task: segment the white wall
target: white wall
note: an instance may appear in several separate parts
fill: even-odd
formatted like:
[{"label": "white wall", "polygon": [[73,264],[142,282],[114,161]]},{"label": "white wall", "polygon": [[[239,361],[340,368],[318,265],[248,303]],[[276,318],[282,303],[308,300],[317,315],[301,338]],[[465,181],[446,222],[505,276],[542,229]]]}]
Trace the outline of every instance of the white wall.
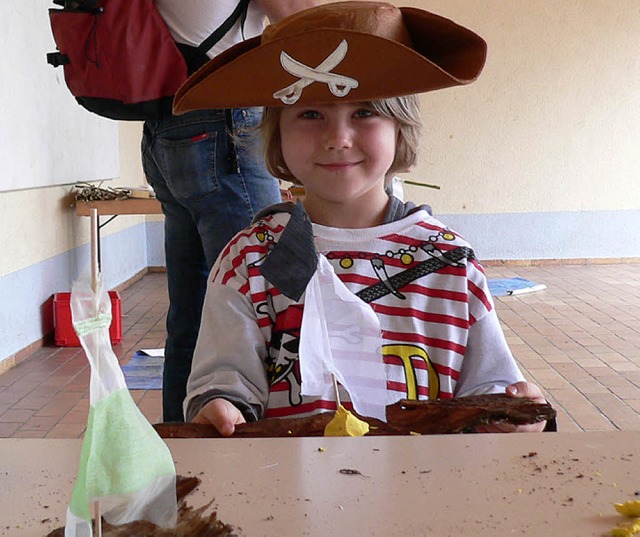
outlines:
[{"label": "white wall", "polygon": [[[399,5],[415,5],[452,18],[484,35],[489,45],[488,63],[479,80],[472,86],[428,94],[422,98],[426,129],[421,159],[408,178],[441,185],[441,191],[406,186],[407,195],[416,201],[430,203],[439,217],[472,241],[481,259],[640,258],[640,83],[640,57],[637,52],[640,41],[640,2],[636,0],[423,0],[394,2]],[[43,317],[42,307],[54,292],[67,291],[88,254],[88,219],[76,217],[66,201],[68,186],[0,194],[0,225],[3,232],[0,272],[0,363],[51,330],[50,321]],[[162,221],[122,215],[103,229],[103,274],[111,287],[120,284],[145,267],[161,261]],[[143,182],[139,154],[140,124],[123,122],[120,126],[120,178],[111,184],[132,187]],[[29,34],[29,21],[24,21],[24,34]]]},{"label": "white wall", "polygon": [[[116,123],[85,112],[77,103],[65,86],[63,68],[54,69],[46,60],[46,53],[56,50],[47,9],[54,6],[50,0],[30,0],[19,2],[0,2],[0,49],[3,53],[3,77],[0,86],[0,115],[5,125],[10,124],[12,128],[0,129],[0,191],[14,190],[66,184],[77,180],[110,179],[118,175],[118,131]],[[24,25],[25,20],[29,21],[27,30]]]}]

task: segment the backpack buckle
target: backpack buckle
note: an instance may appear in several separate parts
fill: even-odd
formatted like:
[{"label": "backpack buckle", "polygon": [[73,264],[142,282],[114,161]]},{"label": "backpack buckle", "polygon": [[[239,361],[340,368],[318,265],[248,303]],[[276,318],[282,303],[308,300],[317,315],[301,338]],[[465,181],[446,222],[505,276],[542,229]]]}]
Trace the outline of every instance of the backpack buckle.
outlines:
[{"label": "backpack buckle", "polygon": [[66,65],[70,63],[69,57],[61,52],[53,52],[51,53],[47,53],[47,63],[52,65],[54,67],[58,67],[62,65]]}]

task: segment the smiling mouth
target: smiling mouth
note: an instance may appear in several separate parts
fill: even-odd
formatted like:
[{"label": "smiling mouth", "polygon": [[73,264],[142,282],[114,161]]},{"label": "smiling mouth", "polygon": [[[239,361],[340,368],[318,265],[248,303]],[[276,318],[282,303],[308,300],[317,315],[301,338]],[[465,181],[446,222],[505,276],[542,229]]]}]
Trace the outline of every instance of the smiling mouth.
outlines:
[{"label": "smiling mouth", "polygon": [[322,163],[318,165],[321,167],[330,170],[338,170],[347,169],[355,166],[359,164],[358,162],[336,162],[332,163]]}]

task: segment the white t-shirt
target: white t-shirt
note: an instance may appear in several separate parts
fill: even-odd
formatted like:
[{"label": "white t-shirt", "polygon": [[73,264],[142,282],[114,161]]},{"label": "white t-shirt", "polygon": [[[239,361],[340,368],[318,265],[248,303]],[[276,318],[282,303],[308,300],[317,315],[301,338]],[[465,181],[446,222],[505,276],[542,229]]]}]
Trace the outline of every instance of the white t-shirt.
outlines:
[{"label": "white t-shirt", "polygon": [[[193,46],[198,46],[217,28],[229,17],[238,4],[238,0],[155,0],[158,10],[166,22],[173,37],[177,42]],[[208,52],[208,56],[212,58],[228,48],[242,41],[261,34],[266,22],[266,16],[256,2],[250,2],[244,27],[241,26],[241,21],[236,22],[233,28]]]}]

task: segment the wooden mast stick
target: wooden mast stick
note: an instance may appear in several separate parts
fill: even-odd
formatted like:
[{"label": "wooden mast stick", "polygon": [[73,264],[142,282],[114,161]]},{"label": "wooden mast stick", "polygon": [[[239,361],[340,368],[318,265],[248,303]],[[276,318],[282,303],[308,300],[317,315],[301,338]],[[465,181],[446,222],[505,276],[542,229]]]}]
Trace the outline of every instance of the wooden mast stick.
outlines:
[{"label": "wooden mast stick", "polygon": [[99,249],[98,240],[99,240],[98,235],[99,222],[98,217],[98,210],[94,208],[90,209],[91,232],[91,238],[90,242],[91,246],[91,287],[95,294],[97,287],[99,274],[98,259],[98,247]]},{"label": "wooden mast stick", "polygon": [[94,531],[94,535],[97,537],[102,537],[102,524],[101,505],[99,500],[94,503],[95,508]]},{"label": "wooden mast stick", "polygon": [[[98,210],[93,207],[90,211],[91,233],[91,287],[94,294],[94,298],[95,314],[98,315],[99,301],[98,291],[99,271],[99,262],[98,257],[99,243],[99,223]],[[94,502],[95,513],[94,526],[94,534],[98,537],[102,537],[102,524],[101,505],[99,500]]]},{"label": "wooden mast stick", "polygon": [[336,403],[336,411],[341,406],[341,402],[339,393],[338,389],[338,385],[337,381],[336,376],[333,372],[332,375],[331,373],[334,391]]}]

